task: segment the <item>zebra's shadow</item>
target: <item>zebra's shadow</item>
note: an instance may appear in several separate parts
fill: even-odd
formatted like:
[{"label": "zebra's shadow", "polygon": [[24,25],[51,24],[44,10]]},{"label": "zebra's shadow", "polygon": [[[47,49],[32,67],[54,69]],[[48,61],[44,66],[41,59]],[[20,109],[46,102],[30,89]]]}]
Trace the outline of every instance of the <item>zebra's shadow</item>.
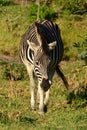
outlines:
[{"label": "zebra's shadow", "polygon": [[[87,87],[85,90],[81,88],[81,89],[82,90],[78,89],[77,93],[74,93],[74,91],[70,92],[67,97],[67,103],[72,105],[74,100],[74,102],[80,101],[78,102],[80,102],[79,105],[78,104],[76,108],[78,109],[79,108],[85,108],[87,105]],[[81,104],[82,99],[83,101]]]}]

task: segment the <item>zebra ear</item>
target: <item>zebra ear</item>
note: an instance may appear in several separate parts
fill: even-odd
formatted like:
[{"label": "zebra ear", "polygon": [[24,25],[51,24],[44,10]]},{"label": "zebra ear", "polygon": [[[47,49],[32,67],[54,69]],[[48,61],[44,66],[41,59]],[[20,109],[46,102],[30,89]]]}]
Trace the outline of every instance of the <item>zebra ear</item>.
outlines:
[{"label": "zebra ear", "polygon": [[34,51],[38,51],[36,50],[40,47],[38,45],[34,44],[34,43],[29,41],[28,39],[27,42],[29,46],[29,48],[33,50]]},{"label": "zebra ear", "polygon": [[49,50],[53,50],[57,44],[57,42],[55,41],[53,42],[48,44],[48,46]]}]

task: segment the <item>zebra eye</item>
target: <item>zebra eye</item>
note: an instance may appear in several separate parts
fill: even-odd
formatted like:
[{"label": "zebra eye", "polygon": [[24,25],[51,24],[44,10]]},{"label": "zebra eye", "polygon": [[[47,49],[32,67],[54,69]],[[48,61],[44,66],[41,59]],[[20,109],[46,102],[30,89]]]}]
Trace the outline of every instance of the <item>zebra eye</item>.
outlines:
[{"label": "zebra eye", "polygon": [[40,62],[36,61],[36,65],[39,65],[39,63]]}]

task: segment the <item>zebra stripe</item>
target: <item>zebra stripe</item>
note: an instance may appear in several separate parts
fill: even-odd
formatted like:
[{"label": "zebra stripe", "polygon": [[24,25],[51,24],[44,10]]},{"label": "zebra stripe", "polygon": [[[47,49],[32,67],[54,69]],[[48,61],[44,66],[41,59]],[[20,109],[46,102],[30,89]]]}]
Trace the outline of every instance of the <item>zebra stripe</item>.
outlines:
[{"label": "zebra stripe", "polygon": [[[40,32],[44,38],[45,42],[46,43],[41,43],[43,44],[43,48],[45,44],[49,45],[49,43],[56,41],[57,41],[57,45],[55,46],[55,50],[54,48],[49,54],[48,52],[48,55],[50,58],[52,62],[51,62],[50,66],[53,68],[58,65],[59,62],[61,61],[63,53],[63,46],[60,34],[60,31],[58,27],[55,23],[52,22],[47,20],[42,20],[44,21],[39,21],[35,23],[32,24],[28,30],[23,36],[22,40],[21,41],[21,45],[20,50],[22,50],[20,54],[21,56],[22,58],[23,56],[22,61],[23,59],[23,58],[27,60],[29,63],[33,65],[34,61],[34,51],[30,49],[29,44],[28,46],[27,40],[28,40],[34,44],[39,45],[39,42],[37,38],[37,32],[35,28],[37,23],[37,25],[38,27]],[[34,68],[37,69],[37,74],[39,75],[40,72],[38,72],[38,68]]]},{"label": "zebra stripe", "polygon": [[[53,51],[51,52],[50,56],[53,62],[53,66],[54,66],[60,62],[58,61],[60,61],[63,54],[63,48],[62,41],[60,35],[59,29],[57,25],[53,23],[46,20],[42,21],[38,21],[38,23],[37,21],[39,28],[40,26],[41,32],[43,35],[45,39],[47,44],[51,43],[49,42],[57,41],[57,45]],[[31,63],[33,63],[33,54],[34,52],[29,50],[29,46],[27,44],[25,40],[27,40],[27,39],[32,42],[38,45],[39,44],[38,41],[36,32],[35,27],[35,22],[34,25],[33,23],[31,27],[30,25],[30,27],[23,37],[22,41],[23,39],[24,41],[22,49],[22,54],[20,55],[23,55],[23,50],[26,54],[26,59]]]},{"label": "zebra stripe", "polygon": [[[57,38],[54,32],[53,29],[50,29],[53,28],[54,26],[53,26],[49,23],[47,21],[44,22],[45,25],[44,25],[44,30],[43,30],[43,33],[45,37],[46,37],[47,43],[53,42],[52,41],[57,40],[58,41]],[[56,46],[56,48],[53,50],[52,54],[53,53],[51,57],[52,57],[53,60],[55,64],[55,61],[57,61],[58,58],[57,58],[58,55],[56,53],[58,52],[57,50],[58,50],[58,46],[60,46],[58,45],[58,46]],[[49,29],[46,28],[49,27]],[[52,33],[50,33],[51,31]],[[55,28],[54,29],[55,29]],[[53,56],[53,57],[52,57]]]}]

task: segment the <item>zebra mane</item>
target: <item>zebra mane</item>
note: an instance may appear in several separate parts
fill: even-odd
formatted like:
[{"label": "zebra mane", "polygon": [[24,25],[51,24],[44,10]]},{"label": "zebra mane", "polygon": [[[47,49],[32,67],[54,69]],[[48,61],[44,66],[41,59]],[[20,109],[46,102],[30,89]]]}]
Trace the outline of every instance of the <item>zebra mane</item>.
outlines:
[{"label": "zebra mane", "polygon": [[35,22],[35,25],[37,29],[37,33],[38,33],[41,39],[42,45],[41,45],[44,52],[47,53],[49,49],[48,50],[48,45],[46,40],[44,36],[43,30],[44,26],[41,24],[37,22]]}]

